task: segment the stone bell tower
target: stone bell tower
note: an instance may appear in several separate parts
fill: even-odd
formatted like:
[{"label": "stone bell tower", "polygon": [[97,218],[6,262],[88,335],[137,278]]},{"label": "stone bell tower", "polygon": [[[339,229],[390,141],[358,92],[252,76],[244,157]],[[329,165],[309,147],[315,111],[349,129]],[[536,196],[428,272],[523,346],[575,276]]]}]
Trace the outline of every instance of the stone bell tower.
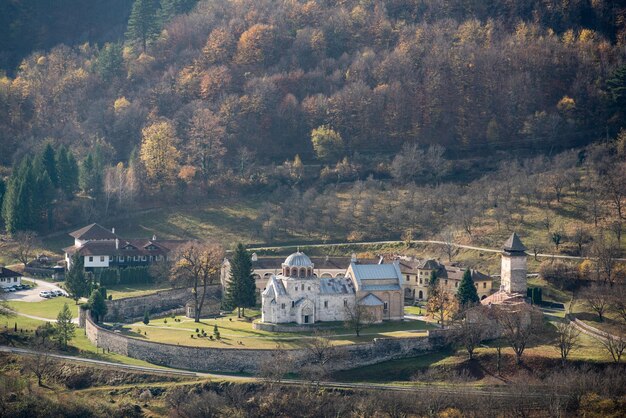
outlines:
[{"label": "stone bell tower", "polygon": [[510,294],[518,293],[525,296],[527,289],[527,261],[526,248],[521,241],[517,234],[513,233],[503,245],[501,265],[501,289]]}]

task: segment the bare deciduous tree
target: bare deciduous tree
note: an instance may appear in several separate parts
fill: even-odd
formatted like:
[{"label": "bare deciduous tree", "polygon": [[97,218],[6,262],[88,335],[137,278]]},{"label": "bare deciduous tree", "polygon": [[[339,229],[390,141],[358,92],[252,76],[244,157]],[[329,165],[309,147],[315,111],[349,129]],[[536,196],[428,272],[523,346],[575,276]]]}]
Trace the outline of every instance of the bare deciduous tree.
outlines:
[{"label": "bare deciduous tree", "polygon": [[567,358],[571,351],[577,347],[579,342],[580,332],[574,325],[572,322],[558,322],[556,326],[557,337],[555,342],[556,346],[560,353],[562,365],[565,366]]},{"label": "bare deciduous tree", "polygon": [[329,375],[331,370],[330,366],[333,361],[337,360],[339,354],[336,348],[330,339],[331,335],[328,332],[316,331],[313,337],[306,340],[304,348],[308,359],[310,360],[305,368],[305,374],[318,380],[322,379]]},{"label": "bare deciduous tree", "polygon": [[175,261],[172,266],[171,274],[171,281],[175,284],[183,285],[191,287],[194,300],[194,316],[195,322],[199,322],[202,309],[206,296],[208,286],[212,285],[219,270],[224,257],[224,252],[221,246],[214,244],[203,244],[196,242],[192,242],[183,246],[177,250],[174,257]]},{"label": "bare deciduous tree", "polygon": [[13,236],[14,246],[12,250],[11,255],[26,266],[29,261],[30,261],[34,251],[40,243],[40,242],[36,233],[31,231],[18,231]]},{"label": "bare deciduous tree", "polygon": [[259,376],[268,382],[273,383],[273,382],[280,383],[285,376],[293,369],[293,358],[289,350],[286,349],[282,344],[278,344],[269,356],[265,357],[259,366]]},{"label": "bare deciduous tree", "polygon": [[618,314],[621,319],[626,323],[626,285],[622,284],[620,285],[614,286],[611,292],[611,306],[614,312]]},{"label": "bare deciduous tree", "polygon": [[538,320],[532,318],[533,314],[532,308],[524,303],[517,306],[513,306],[498,308],[496,315],[496,320],[502,331],[503,337],[507,343],[513,350],[516,356],[517,365],[521,363],[523,353],[527,347],[536,337],[538,333]]},{"label": "bare deciduous tree", "polygon": [[588,307],[597,313],[600,322],[604,322],[604,314],[609,306],[610,300],[610,296],[609,290],[606,285],[597,284],[593,284],[582,292],[582,297],[585,301]]},{"label": "bare deciduous tree", "polygon": [[486,324],[479,319],[480,315],[475,318],[468,318],[467,315],[459,324],[454,333],[454,338],[457,343],[464,347],[468,354],[469,359],[472,360],[475,349],[485,339],[486,331]]},{"label": "bare deciduous tree", "polygon": [[346,318],[344,322],[346,327],[354,330],[357,336],[360,336],[360,332],[365,328],[371,325],[376,320],[370,311],[367,306],[358,303],[355,296],[353,303],[347,302],[344,306],[345,318]]},{"label": "bare deciduous tree", "polygon": [[609,353],[615,363],[619,363],[623,354],[626,349],[626,338],[624,335],[620,335],[616,336],[611,334],[607,334],[604,339],[600,340],[602,344]]}]

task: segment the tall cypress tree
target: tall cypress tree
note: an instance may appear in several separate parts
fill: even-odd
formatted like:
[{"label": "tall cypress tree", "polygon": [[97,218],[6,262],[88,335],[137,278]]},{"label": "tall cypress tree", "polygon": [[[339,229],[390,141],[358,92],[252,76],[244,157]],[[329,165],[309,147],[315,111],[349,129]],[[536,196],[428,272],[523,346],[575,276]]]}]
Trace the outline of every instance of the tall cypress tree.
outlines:
[{"label": "tall cypress tree", "polygon": [[245,307],[254,307],[256,303],[256,288],[252,272],[252,262],[250,254],[246,251],[244,245],[239,243],[236,248],[231,261],[230,276],[230,281],[226,293],[226,303],[231,307],[237,307],[238,311],[238,316],[240,319],[242,312],[242,308],[245,317]]},{"label": "tall cypress tree", "polygon": [[158,11],[159,6],[157,0],[135,0],[131,12],[128,22],[126,37],[129,41],[140,43],[143,52],[146,52],[147,44],[158,37],[160,28],[159,26]]},{"label": "tall cypress tree", "polygon": [[474,283],[472,278],[470,269],[467,269],[464,274],[458,288],[457,293],[457,298],[461,307],[464,308],[468,307],[479,302],[479,298],[476,287]]},{"label": "tall cypress tree", "polygon": [[55,156],[55,152],[50,142],[48,142],[41,156],[41,159],[44,166],[52,183],[55,188],[59,186],[59,180],[56,160]]},{"label": "tall cypress tree", "polygon": [[433,270],[430,275],[428,285],[428,298],[429,298],[437,293],[438,293],[438,289],[439,279],[435,270]]}]

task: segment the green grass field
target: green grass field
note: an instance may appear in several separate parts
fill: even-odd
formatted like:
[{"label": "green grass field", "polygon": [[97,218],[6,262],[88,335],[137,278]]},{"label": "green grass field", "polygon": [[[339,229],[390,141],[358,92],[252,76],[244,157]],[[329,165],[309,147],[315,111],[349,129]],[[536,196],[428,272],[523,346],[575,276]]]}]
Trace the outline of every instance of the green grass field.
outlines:
[{"label": "green grass field", "polygon": [[168,283],[157,283],[155,284],[138,284],[126,285],[122,284],[116,285],[106,286],[107,291],[107,295],[111,295],[113,299],[117,299],[141,296],[155,293],[161,290],[167,290],[172,288]]},{"label": "green grass field", "polygon": [[78,307],[72,299],[65,297],[56,297],[54,298],[48,299],[38,302],[18,302],[12,301],[6,302],[10,309],[29,315],[50,319],[56,319],[58,314],[66,302],[72,311],[74,317],[78,317]]},{"label": "green grass field", "polygon": [[[175,317],[181,321],[177,322],[172,318],[161,318],[153,320],[147,325],[140,321],[123,327],[124,334],[131,337],[166,343],[194,346],[212,347],[255,348],[275,348],[277,344],[281,344],[288,348],[300,347],[306,342],[307,338],[312,336],[313,332],[284,333],[272,332],[252,329],[252,322],[245,319],[238,319],[235,314],[215,319],[204,319],[199,323],[183,316]],[[373,325],[364,329],[359,337],[355,335],[353,330],[344,328],[342,323],[330,323],[322,330],[329,335],[334,344],[340,345],[371,341],[374,338],[386,337],[391,338],[425,335],[426,330],[431,329],[433,325],[420,321],[401,321]],[[221,337],[220,341],[208,339],[208,336],[213,335],[213,329],[217,324]],[[196,328],[200,332],[205,331],[207,337],[197,337]]]}]

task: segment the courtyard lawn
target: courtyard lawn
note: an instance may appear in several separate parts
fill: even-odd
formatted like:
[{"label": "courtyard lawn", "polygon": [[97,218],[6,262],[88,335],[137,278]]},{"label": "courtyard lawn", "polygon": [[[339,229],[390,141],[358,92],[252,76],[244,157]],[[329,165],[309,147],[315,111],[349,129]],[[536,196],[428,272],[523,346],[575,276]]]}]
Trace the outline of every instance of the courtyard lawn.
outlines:
[{"label": "courtyard lawn", "polygon": [[30,302],[8,301],[7,306],[13,310],[25,314],[48,319],[56,319],[64,304],[67,303],[72,312],[74,318],[78,317],[78,305],[76,305],[75,301],[67,297],[54,297],[56,298],[47,299],[37,302]]},{"label": "courtyard lawn", "polygon": [[107,295],[111,295],[114,300],[124,298],[142,296],[155,293],[159,291],[172,289],[168,283],[156,283],[154,284],[122,284],[106,286],[107,291]]},{"label": "courtyard lawn", "polygon": [[404,309],[404,313],[410,315],[426,315],[426,310],[425,306],[405,306]]},{"label": "courtyard lawn", "polygon": [[[235,313],[227,316],[214,319],[202,319],[200,323],[196,323],[192,319],[182,316],[175,317],[181,322],[177,322],[172,318],[162,318],[151,320],[148,325],[138,322],[124,326],[122,332],[128,336],[141,339],[172,344],[208,347],[261,348],[275,348],[278,343],[288,348],[301,347],[310,338],[314,335],[314,329],[309,332],[288,333],[284,332],[272,332],[253,329],[251,319],[238,319]],[[431,324],[415,320],[407,320],[373,325],[362,330],[361,336],[357,337],[352,329],[345,328],[342,323],[328,323],[322,329],[336,345],[340,345],[371,341],[374,338],[386,337],[391,338],[425,335],[427,330],[432,328]],[[220,334],[221,340],[210,339],[217,324]],[[198,333],[202,334],[203,329],[207,336],[198,337]]]}]

